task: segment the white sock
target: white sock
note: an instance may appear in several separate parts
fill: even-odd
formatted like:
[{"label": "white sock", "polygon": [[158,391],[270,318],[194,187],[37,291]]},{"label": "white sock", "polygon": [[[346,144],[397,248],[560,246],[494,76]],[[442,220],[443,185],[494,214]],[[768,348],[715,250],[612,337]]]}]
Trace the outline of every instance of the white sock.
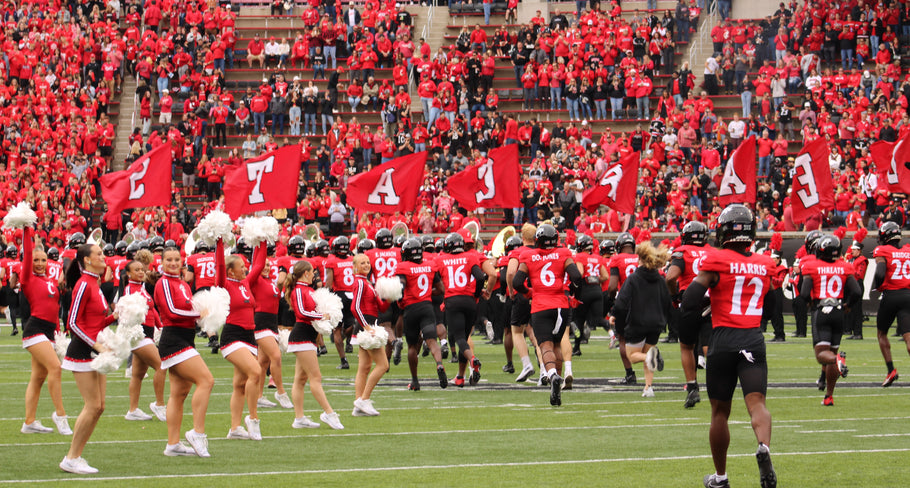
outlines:
[{"label": "white sock", "polygon": [[770,454],[770,447],[768,445],[761,443],[758,444],[761,446],[765,446],[765,447],[768,451]]},{"label": "white sock", "polygon": [[555,375],[557,375],[557,370],[554,368],[549,368],[551,369],[547,370],[547,375],[550,379],[551,378]]},{"label": "white sock", "polygon": [[565,361],[564,364],[564,368],[565,376],[572,376],[572,362],[570,361]]},{"label": "white sock", "polygon": [[521,358],[522,366],[525,367],[531,367],[531,361],[529,356],[525,356]]},{"label": "white sock", "polygon": [[721,481],[727,480],[727,476],[726,474],[722,475],[715,473],[715,475],[714,475],[716,480]]}]

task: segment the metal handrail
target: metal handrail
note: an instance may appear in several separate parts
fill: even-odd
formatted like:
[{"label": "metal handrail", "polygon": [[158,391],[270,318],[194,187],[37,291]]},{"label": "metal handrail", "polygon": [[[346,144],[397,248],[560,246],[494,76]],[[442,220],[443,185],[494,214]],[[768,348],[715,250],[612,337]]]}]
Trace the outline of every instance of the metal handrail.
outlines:
[{"label": "metal handrail", "polygon": [[697,37],[693,40],[690,39],[691,44],[689,48],[689,69],[694,72],[696,59],[700,52],[702,44],[710,39],[710,30],[706,27],[715,25],[717,20],[717,6],[716,1],[712,0],[702,12],[703,18],[702,22],[698,27]]}]

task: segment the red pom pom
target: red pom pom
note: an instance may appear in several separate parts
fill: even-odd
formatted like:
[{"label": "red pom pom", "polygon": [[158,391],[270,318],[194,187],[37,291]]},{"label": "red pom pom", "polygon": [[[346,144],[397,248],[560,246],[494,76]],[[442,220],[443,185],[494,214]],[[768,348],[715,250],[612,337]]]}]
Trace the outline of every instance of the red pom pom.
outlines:
[{"label": "red pom pom", "polygon": [[776,251],[780,251],[782,247],[782,240],[783,242],[782,234],[776,231],[772,236],[770,244],[770,249]]},{"label": "red pom pom", "polygon": [[846,234],[846,228],[843,226],[839,226],[833,233],[833,235],[842,240]]},{"label": "red pom pom", "polygon": [[862,229],[857,230],[854,235],[853,238],[854,241],[862,243],[862,242],[866,237],[868,234],[868,230],[864,228],[860,228]]}]

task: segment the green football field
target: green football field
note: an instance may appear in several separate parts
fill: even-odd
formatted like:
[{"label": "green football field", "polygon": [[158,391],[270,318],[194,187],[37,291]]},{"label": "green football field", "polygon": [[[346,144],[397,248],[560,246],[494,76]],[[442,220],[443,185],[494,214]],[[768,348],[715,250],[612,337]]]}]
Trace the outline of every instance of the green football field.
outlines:
[{"label": "green football field", "polygon": [[[260,410],[263,441],[227,440],[231,367],[221,356],[202,352],[217,381],[206,420],[211,459],[163,457],[167,427],[158,421],[126,422],[127,382],[121,371],[108,377],[107,408],[83,455],[101,473],[80,477],[62,472],[57,465],[68,449],[69,439],[55,434],[21,434],[24,392],[31,359],[5,326],[0,331],[0,484],[22,483],[67,486],[189,486],[360,486],[403,487],[534,486],[699,487],[704,474],[713,472],[708,443],[709,406],[703,389],[703,401],[690,411],[682,408],[684,397],[678,347],[674,344],[662,347],[667,366],[655,379],[656,398],[641,398],[641,387],[617,386],[622,370],[617,350],[610,350],[603,331],[598,331],[574,362],[575,390],[564,392],[562,408],[548,405],[548,391],[532,383],[514,384],[514,375],[502,373],[503,346],[487,345],[477,336],[477,355],[483,362],[483,378],[477,387],[439,389],[432,363],[421,364],[422,391],[407,391],[408,370],[404,362],[385,376],[372,397],[380,417],[351,417],[354,371],[336,371],[337,359],[333,353],[320,359],[329,400],[341,416],[345,430],[291,428],[294,412],[277,408]],[[769,408],[773,417],[772,457],[782,487],[904,487],[910,471],[906,462],[910,448],[910,391],[903,377],[891,388],[880,387],[885,371],[873,330],[867,327],[865,341],[843,341],[851,374],[837,386],[834,407],[823,407],[815,382],[819,372],[809,339],[789,339],[783,344],[769,344]],[[731,423],[731,441],[728,473],[733,487],[758,486],[754,436],[740,395],[736,397]],[[71,373],[64,371],[64,398],[73,425],[82,403]],[[897,368],[910,380],[910,363],[902,342],[892,338]],[[52,406],[45,390],[39,405],[39,418],[50,427]],[[318,419],[318,406],[307,391],[306,414]],[[146,412],[153,396],[147,379],[140,404]],[[292,371],[293,357],[286,354],[286,372]],[[185,415],[183,430],[191,428],[190,415]],[[457,365],[445,363],[452,377]],[[637,365],[639,381],[643,381],[642,365]]]}]

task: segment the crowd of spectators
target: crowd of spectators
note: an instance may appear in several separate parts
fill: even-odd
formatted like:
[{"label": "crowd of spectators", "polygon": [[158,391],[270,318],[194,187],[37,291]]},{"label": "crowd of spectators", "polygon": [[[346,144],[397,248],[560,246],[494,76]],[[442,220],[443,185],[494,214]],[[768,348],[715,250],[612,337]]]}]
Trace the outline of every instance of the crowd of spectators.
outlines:
[{"label": "crowd of spectators", "polygon": [[[306,26],[295,39],[237,35],[235,11],[206,3],[151,0],[120,5],[115,2],[37,12],[28,4],[11,14],[2,42],[7,53],[0,109],[4,131],[2,185],[7,205],[25,199],[35,203],[48,236],[63,240],[70,233],[100,226],[121,234],[129,221],[134,234],[161,234],[177,240],[208,210],[220,206],[223,175],[245,159],[286,144],[302,144],[303,160],[298,208],[276,212],[280,218],[304,224],[345,221],[347,230],[371,229],[387,221],[405,221],[416,232],[444,232],[462,226],[467,218],[494,224],[480,208],[476,214],[461,210],[446,191],[446,179],[499,145],[518,142],[526,168],[522,183],[522,206],[504,211],[505,224],[550,219],[576,232],[624,230],[674,231],[693,218],[712,223],[719,212],[716,197],[726,160],[742,141],[753,135],[758,139],[758,214],[762,230],[806,230],[822,226],[877,227],[884,219],[906,224],[907,199],[879,189],[869,146],[876,140],[895,141],[910,128],[907,111],[910,83],[899,62],[900,39],[910,36],[909,9],[875,3],[784,5],[763,20],[724,20],[709,32],[716,54],[706,61],[702,87],[686,63],[676,66],[673,55],[696,27],[703,5],[681,0],[675,10],[623,13],[616,2],[567,14],[536,15],[528,24],[501,26],[491,35],[480,25],[466,26],[446,45],[433,48],[421,39],[413,41],[413,20],[400,4],[372,1],[364,4],[291,6]],[[173,207],[141,210],[93,222],[98,176],[110,169],[114,128],[105,115],[125,76],[136,76],[140,123],[131,136],[131,160],[157,145],[170,144],[174,158]],[[346,209],[344,189],[350,177],[402,154],[431,151],[417,209],[405,215],[381,216]],[[821,137],[830,143],[836,207],[799,224],[792,221],[789,198],[793,161],[790,142],[805,143]],[[592,214],[581,209],[581,192],[595,184],[611,162],[632,151],[643,152],[636,213],[626,216],[603,207]],[[507,65],[525,109],[557,111],[555,124],[500,109],[498,74]],[[226,88],[234,68],[262,68],[263,82],[236,90]],[[624,119],[638,124],[634,131],[613,133],[603,119]],[[358,121],[362,113],[379,114],[381,123]],[[411,115],[412,89],[423,110]]]}]

